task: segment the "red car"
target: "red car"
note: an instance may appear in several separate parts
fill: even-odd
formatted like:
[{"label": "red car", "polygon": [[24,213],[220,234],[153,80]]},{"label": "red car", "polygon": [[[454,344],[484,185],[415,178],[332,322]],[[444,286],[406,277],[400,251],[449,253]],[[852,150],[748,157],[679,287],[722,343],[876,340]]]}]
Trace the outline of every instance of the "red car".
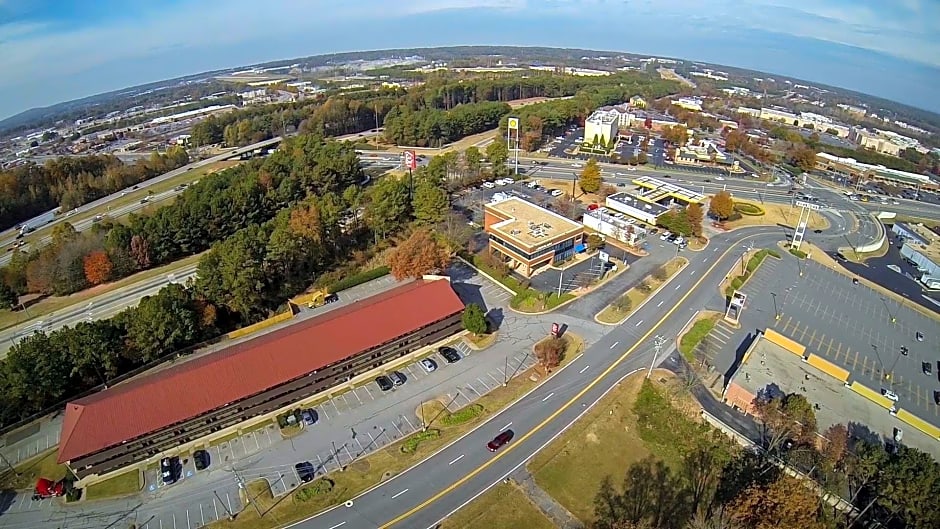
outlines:
[{"label": "red car", "polygon": [[498,435],[491,441],[487,444],[487,448],[492,452],[496,452],[499,448],[506,444],[513,438],[514,434],[512,430],[506,430]]}]

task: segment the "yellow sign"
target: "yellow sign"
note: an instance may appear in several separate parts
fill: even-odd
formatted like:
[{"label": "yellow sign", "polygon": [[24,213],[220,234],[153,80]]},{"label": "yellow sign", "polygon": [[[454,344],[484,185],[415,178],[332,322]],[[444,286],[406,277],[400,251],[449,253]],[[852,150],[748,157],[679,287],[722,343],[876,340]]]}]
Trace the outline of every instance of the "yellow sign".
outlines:
[{"label": "yellow sign", "polygon": [[507,122],[507,126],[509,129],[518,130],[519,126],[519,122],[518,118],[508,118]]}]

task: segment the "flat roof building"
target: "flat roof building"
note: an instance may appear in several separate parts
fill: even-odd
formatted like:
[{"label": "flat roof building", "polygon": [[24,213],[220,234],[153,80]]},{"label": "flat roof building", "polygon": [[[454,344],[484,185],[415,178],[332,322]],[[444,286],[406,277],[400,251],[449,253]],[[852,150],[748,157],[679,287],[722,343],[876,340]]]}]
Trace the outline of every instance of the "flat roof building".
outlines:
[{"label": "flat roof building", "polygon": [[713,142],[704,139],[696,144],[690,144],[679,147],[676,153],[675,162],[679,164],[692,165],[699,165],[709,163],[727,165],[736,168],[739,164],[732,156],[722,150]]},{"label": "flat roof building", "polygon": [[294,404],[364,374],[384,364],[449,337],[461,330],[461,316],[464,306],[446,278],[418,280],[287,327],[130,380],[66,405],[60,438],[58,462],[67,464],[79,478],[98,478],[131,465],[155,461],[168,452],[179,452],[235,431],[245,421],[279,412]]},{"label": "flat roof building", "polygon": [[624,192],[609,195],[605,202],[606,207],[629,216],[649,225],[655,225],[658,217],[670,210],[669,206],[646,200],[639,196]]},{"label": "flat roof building", "polygon": [[585,226],[605,236],[612,237],[631,246],[636,246],[647,237],[647,230],[637,224],[633,218],[626,218],[622,215],[615,215],[611,210],[603,211],[600,208],[585,212],[582,222]]},{"label": "flat roof building", "polygon": [[583,225],[517,197],[513,197],[484,205],[484,229],[489,237],[489,251],[501,258],[522,275],[530,277],[540,268],[569,259],[583,240]]},{"label": "flat roof building", "polygon": [[688,189],[669,182],[646,176],[642,176],[634,179],[632,182],[645,190],[639,196],[646,201],[660,203],[664,201],[668,201],[670,206],[674,203],[678,203],[684,207],[692,203],[702,204],[707,197],[703,194]]},{"label": "flat roof building", "polygon": [[609,112],[601,110],[595,110],[585,121],[584,143],[593,144],[596,140],[599,146],[606,147],[613,140],[615,142],[619,135],[620,116],[615,112]]},{"label": "flat roof building", "polygon": [[853,158],[835,156],[824,152],[816,154],[815,170],[827,171],[863,181],[875,181],[905,187],[918,188],[936,190],[940,186],[928,176],[920,174],[891,169],[878,165],[867,164],[859,162]]},{"label": "flat roof building", "polygon": [[911,261],[917,268],[920,275],[918,279],[928,290],[940,290],[940,235],[920,224],[907,224],[897,223],[902,225],[899,230],[903,230],[905,240],[900,251],[901,256]]}]

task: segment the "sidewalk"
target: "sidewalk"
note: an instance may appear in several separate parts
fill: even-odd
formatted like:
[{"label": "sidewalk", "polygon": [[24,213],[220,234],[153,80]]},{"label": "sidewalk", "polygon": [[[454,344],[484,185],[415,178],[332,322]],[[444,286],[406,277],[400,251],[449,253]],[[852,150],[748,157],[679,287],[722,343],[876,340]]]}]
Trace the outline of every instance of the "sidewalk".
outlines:
[{"label": "sidewalk", "polygon": [[523,465],[512,474],[511,478],[529,498],[538,509],[560,529],[583,529],[584,525],[563,506],[537,485],[533,477]]}]

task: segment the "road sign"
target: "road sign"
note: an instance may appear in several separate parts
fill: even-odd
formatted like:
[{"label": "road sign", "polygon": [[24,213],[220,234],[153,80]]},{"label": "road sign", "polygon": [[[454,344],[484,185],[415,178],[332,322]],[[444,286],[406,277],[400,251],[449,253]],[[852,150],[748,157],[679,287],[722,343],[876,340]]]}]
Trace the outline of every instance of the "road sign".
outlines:
[{"label": "road sign", "polygon": [[417,159],[415,151],[411,150],[403,151],[404,166],[409,169],[415,169],[417,165]]},{"label": "road sign", "polygon": [[801,207],[817,211],[821,209],[820,205],[818,204],[802,201],[795,201],[795,205]]},{"label": "road sign", "polygon": [[609,262],[610,258],[609,254],[608,253],[603,251],[599,251],[598,256],[600,260],[604,263],[605,263]]},{"label": "road sign", "polygon": [[518,118],[512,117],[511,117],[507,119],[507,128],[511,130],[518,130],[519,128],[519,122]]},{"label": "road sign", "polygon": [[551,331],[551,335],[554,337],[558,337],[559,331],[560,331],[560,327],[558,323],[552,323]]}]

